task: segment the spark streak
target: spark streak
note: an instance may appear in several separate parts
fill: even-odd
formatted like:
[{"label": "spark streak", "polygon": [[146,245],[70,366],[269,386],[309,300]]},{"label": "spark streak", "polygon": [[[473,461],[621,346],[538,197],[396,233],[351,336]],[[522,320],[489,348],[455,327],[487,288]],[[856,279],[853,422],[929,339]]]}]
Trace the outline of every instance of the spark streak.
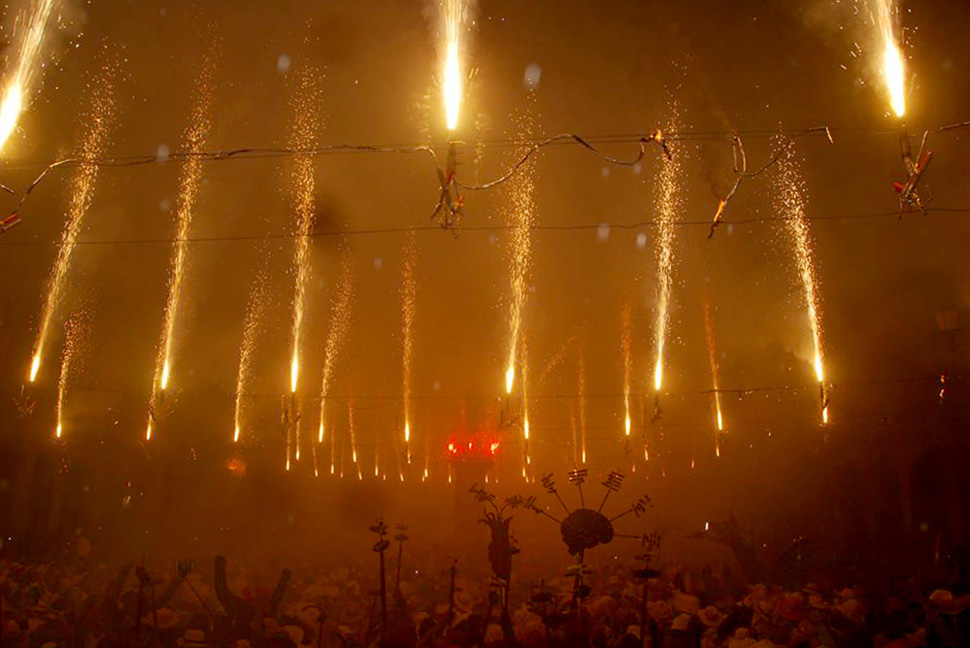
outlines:
[{"label": "spark streak", "polygon": [[806,211],[807,193],[804,181],[800,176],[797,162],[791,150],[781,159],[778,178],[779,185],[777,193],[778,208],[785,214],[784,220],[794,248],[797,273],[801,284],[803,299],[814,346],[813,367],[820,389],[823,422],[828,422],[828,407],[825,395],[824,355],[818,283],[810,233]]},{"label": "spark streak", "polygon": [[[180,179],[180,191],[177,210],[177,232],[174,246],[162,334],[158,345],[151,401],[152,410],[157,405],[158,393],[167,389],[170,379],[173,360],[173,345],[188,257],[188,238],[203,176],[203,164],[201,158],[191,154],[186,160]],[[211,127],[211,120],[209,112],[211,97],[211,71],[208,62],[204,67],[197,90],[191,121],[184,134],[185,149],[194,154],[204,150]],[[145,438],[151,440],[151,427],[150,422]]]},{"label": "spark streak", "polygon": [[325,420],[325,408],[335,364],[343,345],[351,321],[352,309],[352,299],[354,291],[354,279],[353,268],[350,255],[344,255],[341,277],[332,301],[330,326],[326,343],[324,364],[322,373],[321,394],[320,426],[317,442],[323,443]]},{"label": "spark streak", "polygon": [[624,362],[624,399],[625,421],[625,437],[631,437],[632,423],[630,405],[630,401],[632,370],[632,311],[630,306],[627,302],[623,307],[621,314],[621,339]]},{"label": "spark streak", "polygon": [[402,283],[401,287],[402,309],[402,340],[404,431],[404,450],[407,463],[411,463],[410,442],[411,435],[410,424],[411,369],[413,357],[413,347],[414,321],[416,309],[416,282],[415,273],[417,258],[417,250],[413,232],[409,237],[405,251],[404,260],[402,266]]},{"label": "spark streak", "polygon": [[86,311],[78,311],[64,323],[64,339],[56,405],[56,424],[55,435],[58,439],[62,438],[63,428],[63,410],[68,384],[78,371],[80,360],[80,353],[86,342],[89,323],[88,319],[89,315]]},{"label": "spark streak", "polygon": [[871,15],[881,38],[883,51],[882,58],[882,72],[890,99],[890,104],[896,116],[902,118],[906,110],[905,83],[905,67],[900,47],[895,34],[894,23],[894,16],[896,9],[894,0],[869,0],[869,7]]},{"label": "spark streak", "polygon": [[715,428],[715,446],[716,456],[720,458],[720,435],[724,432],[719,385],[719,369],[713,324],[709,303],[705,299],[704,306],[704,313],[708,354],[712,381],[712,400]]},{"label": "spark streak", "polygon": [[[511,395],[514,385],[518,346],[520,342],[523,311],[527,296],[527,287],[531,264],[531,232],[536,220],[535,189],[535,161],[531,159],[524,168],[512,179],[507,210],[510,225],[509,256],[510,309],[509,318],[509,347],[507,368],[505,376],[506,393]],[[519,121],[522,139],[526,140],[536,130],[535,107],[535,94],[530,94],[530,106]],[[519,159],[525,150],[524,146],[513,153],[513,159]]]},{"label": "spark streak", "polygon": [[240,352],[237,374],[237,383],[235,399],[234,424],[233,442],[238,442],[241,434],[241,414],[243,393],[249,376],[253,354],[256,346],[264,311],[268,298],[268,288],[265,274],[261,273],[254,282],[250,294],[245,318],[242,345]]},{"label": "spark streak", "polygon": [[468,13],[467,0],[439,0],[438,4],[441,24],[439,30],[442,54],[441,82],[447,129],[453,131],[457,128],[463,95],[463,75],[461,63],[463,52],[462,39],[467,29]]},{"label": "spark streak", "polygon": [[528,341],[523,339],[522,348],[522,408],[523,426],[522,430],[523,438],[523,477],[528,481],[527,470],[527,466],[531,464],[530,443],[530,428],[529,417],[528,382],[529,378],[528,369]]},{"label": "spark streak", "polygon": [[587,394],[586,377],[585,354],[585,350],[580,350],[578,366],[579,410],[579,421],[581,437],[581,458],[584,465],[587,461],[587,437],[586,398]]},{"label": "spark streak", "polygon": [[[656,333],[656,359],[653,380],[655,392],[660,392],[663,383],[664,357],[669,319],[668,311],[673,282],[674,252],[673,246],[675,237],[677,216],[683,207],[680,180],[681,168],[680,157],[676,156],[671,160],[667,160],[661,168],[659,180],[660,198],[659,230],[656,247],[657,260],[658,290]],[[677,130],[679,120],[676,105],[670,130]]]},{"label": "spark streak", "polygon": [[37,0],[36,5],[33,9],[18,18],[15,29],[19,34],[13,73],[9,80],[0,105],[0,152],[17,125],[20,116],[25,106],[33,76],[37,69],[45,33],[57,0]]},{"label": "spark streak", "polygon": [[[94,164],[79,163],[73,177],[67,219],[57,257],[49,280],[47,293],[41,315],[37,338],[34,345],[29,373],[29,382],[35,382],[39,371],[51,323],[60,301],[83,221],[93,201],[99,168]],[[109,65],[104,68],[93,85],[88,113],[84,122],[87,128],[80,147],[80,158],[93,159],[103,156],[110,128],[115,118],[116,108],[114,95],[113,68]]]}]

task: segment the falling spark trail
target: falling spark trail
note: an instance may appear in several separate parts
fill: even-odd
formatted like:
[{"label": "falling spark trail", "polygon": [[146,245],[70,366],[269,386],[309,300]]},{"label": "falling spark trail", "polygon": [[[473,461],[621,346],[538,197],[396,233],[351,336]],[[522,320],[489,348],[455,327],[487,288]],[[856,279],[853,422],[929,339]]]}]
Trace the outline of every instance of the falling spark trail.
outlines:
[{"label": "falling spark trail", "polygon": [[[653,380],[654,390],[659,393],[663,384],[664,362],[664,354],[666,346],[669,320],[669,305],[673,282],[674,252],[673,246],[676,232],[676,222],[683,205],[683,197],[681,193],[681,156],[676,156],[671,160],[666,160],[661,168],[659,181],[660,197],[659,229],[656,247],[657,259],[658,293],[656,332],[656,359]],[[670,129],[677,130],[679,120],[676,105]]]},{"label": "falling spark trail", "polygon": [[[180,179],[180,191],[176,215],[177,225],[163,326],[157,352],[151,400],[151,410],[155,411],[158,404],[158,394],[168,389],[173,361],[173,346],[187,263],[189,234],[203,175],[203,164],[201,158],[191,154],[186,160]],[[204,150],[211,127],[211,118],[209,112],[211,97],[211,70],[208,61],[203,69],[197,89],[191,122],[185,132],[185,149],[193,154]],[[152,427],[150,419],[145,436],[148,441],[152,439]]]},{"label": "falling spark trail", "polygon": [[[56,260],[48,284],[48,290],[42,310],[37,338],[34,345],[29,373],[29,383],[36,380],[41,364],[51,323],[60,301],[83,221],[91,205],[95,191],[99,167],[94,164],[78,164],[71,185],[71,195],[66,222]],[[86,159],[98,158],[104,155],[109,131],[115,117],[116,108],[114,95],[113,68],[109,65],[104,68],[93,85],[90,108],[85,121],[87,128],[80,147],[80,156]]]},{"label": "falling spark trail", "polygon": [[631,381],[632,377],[632,311],[629,303],[625,303],[622,309],[621,316],[621,339],[624,364],[624,392],[625,426],[625,437],[631,437],[632,423],[630,405]]},{"label": "falling spark trail", "polygon": [[467,0],[439,0],[440,30],[442,59],[441,66],[441,88],[444,105],[447,129],[453,131],[457,128],[463,95],[463,75],[461,61],[463,54],[463,38],[467,29],[468,13]]},{"label": "falling spark trail", "polygon": [[55,435],[58,439],[62,438],[63,430],[63,410],[68,384],[78,371],[81,352],[86,343],[88,333],[89,313],[85,311],[77,311],[64,324],[64,338],[61,367],[59,376],[56,406],[56,424]]},{"label": "falling spark trail", "polygon": [[548,360],[540,373],[538,383],[543,384],[554,369],[565,359],[572,348],[584,334],[584,326],[577,326],[572,334]]},{"label": "falling spark trail", "polygon": [[411,438],[410,419],[411,373],[413,355],[413,346],[414,324],[416,309],[416,279],[415,275],[417,258],[417,250],[413,232],[409,236],[406,246],[402,268],[402,283],[401,287],[402,309],[402,339],[404,434],[404,451],[407,463],[411,463],[410,442]]},{"label": "falling spark trail", "polygon": [[869,11],[879,33],[883,50],[882,59],[882,72],[889,96],[892,109],[896,116],[900,118],[904,116],[906,111],[905,82],[905,68],[902,53],[896,37],[894,26],[894,15],[896,10],[894,0],[868,0]]},{"label": "falling spark trail", "polygon": [[239,442],[241,431],[241,415],[243,394],[249,375],[253,355],[256,346],[265,308],[268,298],[268,288],[265,273],[261,272],[255,281],[251,290],[245,318],[242,345],[240,352],[238,368],[235,401],[233,442]]},{"label": "falling spark trail", "polygon": [[[505,378],[506,394],[511,394],[514,386],[518,347],[520,343],[523,311],[527,297],[531,260],[531,232],[536,220],[535,189],[535,160],[530,160],[511,181],[507,219],[510,223],[509,256],[510,309],[509,316],[509,351]],[[536,130],[535,93],[530,95],[530,107],[519,120],[522,140],[527,140]],[[513,159],[519,159],[525,148],[513,152]]]},{"label": "falling spark trail", "polygon": [[0,107],[0,150],[1,152],[17,125],[20,116],[26,104],[32,79],[38,67],[38,63],[45,34],[56,4],[56,0],[38,0],[32,9],[18,18],[16,29],[19,34],[13,73],[7,84]]},{"label": "falling spark trail", "polygon": [[794,249],[797,273],[800,282],[814,349],[813,367],[820,390],[823,423],[828,423],[828,408],[825,396],[824,354],[818,284],[806,209],[807,193],[804,181],[800,176],[796,160],[793,151],[789,150],[781,160],[778,178],[779,185],[777,193],[778,208],[785,214],[785,226],[789,234]]},{"label": "falling spark trail", "polygon": [[352,460],[355,466],[359,480],[362,480],[362,475],[359,461],[358,460],[358,453],[356,435],[354,412],[353,404],[351,404],[348,409],[348,423],[352,455]]},{"label": "falling spark trail", "polygon": [[522,408],[523,426],[522,430],[523,438],[523,477],[528,481],[527,468],[531,464],[530,443],[529,400],[528,391],[529,386],[528,382],[529,378],[528,367],[528,343],[527,339],[523,339],[522,344]]},{"label": "falling spark trail", "polygon": [[352,311],[352,301],[354,290],[354,279],[352,262],[349,254],[344,255],[341,277],[332,302],[330,326],[326,343],[324,363],[322,374],[321,395],[320,425],[317,442],[322,444],[325,424],[325,409],[335,365],[350,326]]},{"label": "falling spark trail", "polygon": [[715,434],[714,433],[716,457],[720,458],[720,435],[724,432],[719,385],[719,370],[713,323],[709,304],[705,299],[704,306],[704,311],[706,338],[713,391],[712,403],[714,412]]},{"label": "falling spark trail", "polygon": [[585,352],[581,350],[580,352],[578,365],[579,417],[581,437],[581,455],[582,463],[585,464],[587,460],[587,438],[586,403],[587,390],[586,382]]}]

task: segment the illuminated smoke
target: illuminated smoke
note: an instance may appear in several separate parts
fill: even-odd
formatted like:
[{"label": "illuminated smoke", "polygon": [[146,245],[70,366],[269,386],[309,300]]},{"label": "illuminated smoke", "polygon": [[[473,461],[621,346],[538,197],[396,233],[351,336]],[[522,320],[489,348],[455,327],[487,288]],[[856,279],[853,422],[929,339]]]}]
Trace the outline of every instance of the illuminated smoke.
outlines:
[{"label": "illuminated smoke", "polygon": [[629,438],[631,436],[632,424],[630,403],[632,372],[632,311],[630,306],[627,302],[623,307],[621,313],[621,340],[624,364],[624,407],[625,417],[624,421],[625,437]]},{"label": "illuminated smoke", "polygon": [[[684,205],[681,183],[681,167],[680,156],[674,156],[672,160],[668,160],[663,163],[659,176],[659,228],[656,245],[658,288],[656,332],[656,357],[653,381],[655,391],[659,392],[662,388],[664,369],[664,355],[667,339],[669,320],[669,305],[673,283],[674,253],[674,243],[677,218]],[[675,105],[670,129],[676,131],[678,127],[678,112]]]},{"label": "illuminated smoke", "polygon": [[[310,234],[314,219],[314,202],[315,184],[313,159],[308,155],[295,156],[290,178],[296,234],[293,268],[295,285],[294,290],[292,324],[292,348],[290,366],[290,391],[295,393],[298,387],[306,296],[306,291],[310,276]],[[318,70],[305,66],[298,77],[298,85],[291,104],[293,117],[289,139],[289,147],[297,149],[311,149],[317,144],[321,125],[318,108],[320,104],[322,92],[319,83],[321,76]]]},{"label": "illuminated smoke", "polygon": [[81,363],[81,354],[87,344],[90,320],[90,313],[85,310],[78,310],[65,323],[62,357],[58,385],[56,407],[56,420],[55,437],[59,439],[63,437],[63,426],[64,420],[63,413],[65,398],[70,381],[76,377]]},{"label": "illuminated smoke", "polygon": [[402,340],[404,431],[404,447],[407,463],[411,462],[410,443],[411,437],[410,416],[411,377],[413,354],[414,321],[416,309],[416,279],[415,275],[417,258],[417,249],[412,232],[406,245],[402,267],[401,299],[402,303]]},{"label": "illuminated smoke", "polygon": [[463,40],[466,34],[469,13],[468,0],[438,0],[440,25],[439,30],[441,57],[441,88],[447,128],[452,131],[457,128],[463,96],[463,72],[462,59],[464,55],[465,47]]},{"label": "illuminated smoke", "polygon": [[[96,165],[79,162],[71,181],[71,194],[66,221],[57,257],[49,279],[47,292],[41,314],[37,337],[34,345],[28,378],[31,383],[37,378],[53,317],[59,305],[83,221],[92,203],[99,171]],[[86,129],[80,147],[79,155],[84,161],[103,157],[107,144],[108,135],[116,115],[113,78],[115,73],[113,66],[107,65],[93,82],[88,112],[83,122]]]},{"label": "illuminated smoke", "polygon": [[36,0],[30,9],[19,16],[14,27],[15,55],[10,78],[6,80],[6,87],[0,107],[0,152],[3,148],[16,127],[20,116],[29,98],[31,82],[36,71],[44,67],[40,63],[42,44],[57,2],[53,0]]},{"label": "illuminated smoke", "polygon": [[[196,154],[204,151],[211,126],[211,120],[209,112],[211,100],[211,70],[208,62],[204,66],[196,92],[195,104],[189,125],[184,134],[184,149],[191,154],[186,160],[180,179],[180,190],[176,215],[177,225],[163,326],[157,350],[150,410],[155,411],[158,404],[158,394],[166,390],[170,381],[173,362],[173,347],[186,271],[190,230],[203,175],[203,162]],[[151,419],[145,435],[148,440],[152,439]]]},{"label": "illuminated smoke", "polygon": [[[520,342],[523,311],[527,296],[531,262],[531,234],[536,218],[535,189],[535,159],[530,159],[509,182],[508,221],[510,225],[509,254],[509,279],[510,297],[509,320],[509,346],[507,367],[505,377],[506,394],[511,394],[514,385],[518,346]],[[530,106],[519,121],[519,129],[523,142],[536,131],[536,118],[535,95],[530,93]],[[511,154],[513,159],[520,159],[527,148],[525,143]]]},{"label": "illuminated smoke", "polygon": [[269,289],[265,273],[260,273],[253,285],[250,293],[245,317],[242,344],[240,351],[236,385],[233,441],[238,443],[241,433],[241,416],[243,395],[250,373],[252,358],[257,342],[269,293]]},{"label": "illuminated smoke", "polygon": [[806,215],[807,190],[798,168],[798,161],[790,149],[780,160],[776,195],[777,207],[783,214],[785,226],[793,247],[796,268],[811,334],[814,351],[813,366],[822,397],[822,414],[823,422],[828,422],[828,409],[824,393],[825,380],[824,363],[824,355],[818,283],[807,214]]},{"label": "illuminated smoke", "polygon": [[705,299],[704,306],[706,337],[713,392],[712,398],[715,432],[714,436],[716,456],[720,458],[720,435],[724,432],[720,393],[719,370],[713,323],[709,304]]},{"label": "illuminated smoke", "polygon": [[317,442],[322,444],[323,440],[325,421],[325,407],[336,361],[343,346],[351,320],[352,310],[352,300],[354,292],[354,279],[353,268],[350,255],[345,253],[341,276],[331,303],[331,319],[326,343],[321,388],[320,427]]}]

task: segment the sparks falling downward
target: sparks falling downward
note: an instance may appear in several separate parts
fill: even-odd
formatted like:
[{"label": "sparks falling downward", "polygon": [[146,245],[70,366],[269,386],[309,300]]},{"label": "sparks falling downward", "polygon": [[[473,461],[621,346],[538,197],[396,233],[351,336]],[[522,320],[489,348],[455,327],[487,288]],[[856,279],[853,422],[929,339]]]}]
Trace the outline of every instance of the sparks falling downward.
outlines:
[{"label": "sparks falling downward", "polygon": [[894,17],[896,9],[894,0],[869,0],[870,13],[879,33],[882,49],[882,72],[889,96],[892,109],[897,117],[902,118],[905,114],[906,108],[905,85],[905,68],[901,50],[894,26]]},{"label": "sparks falling downward", "polygon": [[523,425],[522,429],[523,439],[523,478],[528,480],[527,468],[531,463],[530,444],[529,401],[528,396],[529,380],[528,365],[528,341],[523,338],[522,347],[522,358],[521,362],[522,370],[522,411]]},{"label": "sparks falling downward", "polygon": [[[176,215],[177,225],[162,332],[158,345],[151,399],[151,411],[155,412],[159,393],[168,389],[173,361],[173,346],[187,265],[189,233],[203,175],[202,160],[194,154],[204,151],[211,125],[209,111],[211,96],[211,69],[206,65],[201,76],[190,124],[185,132],[184,149],[193,154],[187,157],[180,179],[180,191]],[[149,419],[146,435],[147,441],[152,439],[152,425]]]},{"label": "sparks falling downward", "polygon": [[325,424],[325,408],[335,364],[344,342],[351,321],[354,284],[353,268],[350,255],[346,253],[344,257],[341,277],[332,301],[331,318],[328,335],[326,342],[324,364],[322,375],[321,392],[320,424],[317,442],[322,444]]},{"label": "sparks falling downward", "polygon": [[797,271],[812,337],[813,347],[813,366],[820,393],[821,411],[823,423],[828,423],[828,402],[825,385],[824,359],[820,307],[820,298],[818,292],[818,284],[806,209],[806,186],[799,173],[796,159],[792,150],[788,150],[781,160],[778,178],[778,206],[784,215],[784,219],[794,250]]},{"label": "sparks falling downward", "polygon": [[621,312],[621,340],[624,364],[624,408],[625,420],[624,425],[626,438],[631,437],[632,424],[630,404],[631,383],[632,375],[632,311],[630,305],[625,303]]},{"label": "sparks falling downward", "polygon": [[[668,312],[673,280],[675,226],[678,215],[683,205],[680,183],[680,157],[676,156],[671,160],[666,160],[661,169],[659,179],[659,229],[656,246],[657,262],[658,292],[656,331],[656,356],[653,380],[654,390],[659,393],[663,384],[664,360],[669,316]],[[675,106],[671,130],[677,130],[677,111]]]},{"label": "sparks falling downward", "polygon": [[411,463],[410,442],[411,438],[410,421],[411,369],[413,354],[413,347],[414,321],[416,309],[416,280],[415,275],[417,256],[416,244],[412,233],[409,237],[405,250],[402,271],[401,297],[402,301],[402,339],[404,434],[404,451],[407,464]]},{"label": "sparks falling downward", "polygon": [[80,353],[86,343],[88,331],[88,318],[89,314],[85,311],[77,311],[65,323],[62,359],[58,384],[56,407],[56,420],[55,437],[59,439],[63,437],[63,409],[68,385],[79,369]]},{"label": "sparks falling downward", "polygon": [[41,66],[39,61],[44,37],[54,11],[56,0],[37,0],[29,11],[19,17],[15,28],[17,41],[16,59],[13,63],[12,74],[8,80],[0,108],[0,150],[1,152],[16,126],[28,99],[30,86],[34,73]]},{"label": "sparks falling downward", "polygon": [[268,288],[265,273],[261,273],[255,281],[251,290],[244,323],[243,338],[239,359],[235,400],[233,442],[238,442],[241,434],[241,421],[242,399],[245,387],[249,376],[252,359],[263,318],[263,314],[268,298]]},{"label": "sparks falling downward", "polygon": [[441,40],[440,48],[442,57],[441,68],[441,89],[444,105],[447,129],[453,131],[457,128],[463,96],[463,75],[461,63],[463,52],[463,39],[467,26],[468,13],[467,0],[439,0],[439,15],[440,21],[439,36]]},{"label": "sparks falling downward", "polygon": [[578,395],[579,421],[581,440],[581,460],[584,465],[587,461],[587,437],[586,398],[587,394],[585,356],[585,352],[582,348],[580,351],[578,365]]},{"label": "sparks falling downward", "polygon": [[[43,354],[53,317],[59,305],[83,221],[92,203],[99,171],[98,166],[82,162],[77,165],[71,184],[71,195],[66,222],[56,260],[48,284],[48,290],[43,307],[29,371],[29,382],[35,382],[42,363]],[[91,104],[84,123],[87,129],[80,147],[80,157],[84,160],[92,160],[102,156],[106,147],[109,131],[115,116],[113,69],[107,65],[92,85]]]},{"label": "sparks falling downward", "polygon": [[704,313],[707,345],[712,384],[712,402],[715,428],[714,432],[716,457],[720,458],[720,436],[724,430],[719,387],[719,369],[713,324],[709,303],[705,299],[704,306]]},{"label": "sparks falling downward", "polygon": [[[506,394],[511,394],[514,386],[518,346],[520,342],[523,311],[527,296],[531,261],[531,233],[536,219],[535,192],[535,162],[531,159],[511,181],[508,209],[508,220],[511,226],[509,245],[509,277],[510,299],[509,326],[509,347],[507,367],[505,377]],[[530,107],[520,120],[520,129],[524,142],[536,129],[536,122],[535,96],[533,92],[530,96]],[[522,157],[523,150],[516,150],[513,154],[513,160]]]}]

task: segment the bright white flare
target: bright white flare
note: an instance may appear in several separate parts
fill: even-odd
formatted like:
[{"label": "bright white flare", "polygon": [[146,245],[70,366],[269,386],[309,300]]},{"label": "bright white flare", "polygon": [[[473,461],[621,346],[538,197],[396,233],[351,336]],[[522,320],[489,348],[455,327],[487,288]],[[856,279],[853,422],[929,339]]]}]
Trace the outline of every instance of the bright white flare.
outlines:
[{"label": "bright white flare", "polygon": [[902,53],[896,37],[893,18],[895,11],[894,0],[869,0],[870,12],[878,30],[882,43],[882,72],[889,96],[891,108],[897,117],[903,117],[906,111],[905,90],[905,68]]},{"label": "bright white flare", "polygon": [[445,62],[443,73],[443,90],[445,106],[447,128],[452,131],[457,128],[462,98],[462,87],[461,70],[459,60],[459,46],[456,33],[450,37],[454,39],[448,41]]}]

